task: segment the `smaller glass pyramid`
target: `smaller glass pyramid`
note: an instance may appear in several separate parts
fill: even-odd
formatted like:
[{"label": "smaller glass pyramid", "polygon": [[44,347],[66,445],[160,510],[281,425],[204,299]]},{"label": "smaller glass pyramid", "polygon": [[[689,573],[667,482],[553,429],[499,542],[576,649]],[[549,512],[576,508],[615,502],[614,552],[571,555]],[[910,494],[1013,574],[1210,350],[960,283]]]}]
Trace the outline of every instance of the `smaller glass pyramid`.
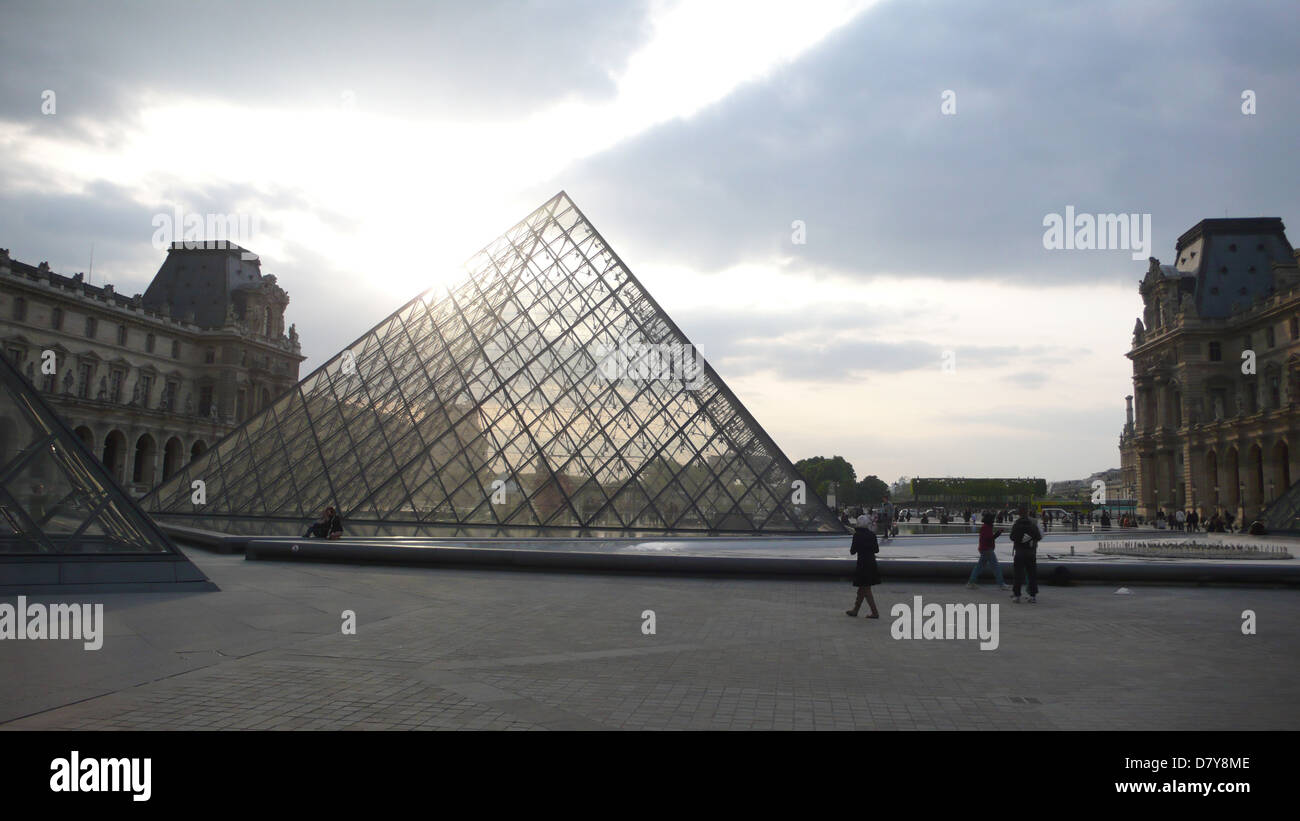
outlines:
[{"label": "smaller glass pyramid", "polygon": [[99,462],[89,453],[20,372],[5,358],[0,356],[0,556],[127,553],[132,554],[173,554],[183,559],[163,533],[114,482]]}]

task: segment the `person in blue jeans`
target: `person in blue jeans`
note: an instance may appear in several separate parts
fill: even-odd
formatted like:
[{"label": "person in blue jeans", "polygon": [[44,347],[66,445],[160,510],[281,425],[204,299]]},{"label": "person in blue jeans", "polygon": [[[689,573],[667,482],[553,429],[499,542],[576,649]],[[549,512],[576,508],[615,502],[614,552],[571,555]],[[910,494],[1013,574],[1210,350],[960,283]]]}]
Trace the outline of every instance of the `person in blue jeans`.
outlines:
[{"label": "person in blue jeans", "polygon": [[996,584],[1003,590],[1007,589],[995,551],[995,539],[1002,534],[1003,529],[993,529],[994,515],[990,512],[984,512],[978,541],[979,560],[972,570],[967,587],[974,590],[977,586],[977,579],[986,566],[992,567]]}]

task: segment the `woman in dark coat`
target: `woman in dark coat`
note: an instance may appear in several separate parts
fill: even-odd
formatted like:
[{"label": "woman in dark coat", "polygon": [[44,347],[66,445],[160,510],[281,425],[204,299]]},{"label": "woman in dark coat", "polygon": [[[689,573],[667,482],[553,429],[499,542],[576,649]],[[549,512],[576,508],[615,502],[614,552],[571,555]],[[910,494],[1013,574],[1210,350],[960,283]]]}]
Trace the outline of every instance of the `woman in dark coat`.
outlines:
[{"label": "woman in dark coat", "polygon": [[850,553],[857,555],[857,564],[853,581],[858,590],[857,598],[853,609],[844,612],[851,617],[856,617],[865,598],[870,608],[870,613],[865,618],[880,618],[870,587],[881,582],[875,556],[879,551],[879,545],[876,535],[861,518],[854,532]]}]

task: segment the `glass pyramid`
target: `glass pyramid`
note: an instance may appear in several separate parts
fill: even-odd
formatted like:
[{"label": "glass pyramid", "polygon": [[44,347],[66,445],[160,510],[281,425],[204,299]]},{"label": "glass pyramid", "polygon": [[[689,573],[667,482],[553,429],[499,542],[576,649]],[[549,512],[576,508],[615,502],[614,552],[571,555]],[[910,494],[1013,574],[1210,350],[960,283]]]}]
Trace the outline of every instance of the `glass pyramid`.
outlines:
[{"label": "glass pyramid", "polygon": [[213,590],[203,574],[193,567],[161,531],[114,482],[103,467],[7,358],[0,357],[0,587],[38,588],[63,583],[129,583],[144,587],[158,582],[200,583]]},{"label": "glass pyramid", "polygon": [[[469,278],[453,289],[427,292],[412,300],[146,497],[147,511],[246,532],[288,532],[286,521],[298,532],[328,504],[339,508],[348,534],[420,534],[455,533],[635,535],[657,533],[840,532],[835,516],[813,493],[805,492],[795,468],[562,191],[469,260]],[[204,482],[206,503],[194,504],[195,481]]]},{"label": "glass pyramid", "polygon": [[1268,507],[1260,518],[1269,533],[1291,533],[1300,532],[1300,482],[1296,482],[1272,503]]}]

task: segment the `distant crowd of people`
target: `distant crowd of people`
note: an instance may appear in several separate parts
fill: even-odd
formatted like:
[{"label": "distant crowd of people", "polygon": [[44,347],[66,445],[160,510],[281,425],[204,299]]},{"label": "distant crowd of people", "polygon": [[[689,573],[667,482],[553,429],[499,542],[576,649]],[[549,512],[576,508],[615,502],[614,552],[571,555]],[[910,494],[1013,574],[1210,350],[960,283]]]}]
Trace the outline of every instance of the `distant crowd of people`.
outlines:
[{"label": "distant crowd of people", "polygon": [[[1132,513],[1121,513],[1113,517],[1109,510],[1102,509],[1100,513],[1044,510],[1030,513],[1041,522],[1041,530],[1048,531],[1056,527],[1079,530],[1080,526],[1099,525],[1101,529],[1150,527],[1187,532],[1238,532],[1237,518],[1231,510],[1217,509],[1205,519],[1197,510],[1177,510],[1169,514],[1161,508],[1151,521]],[[973,532],[979,529],[984,516],[993,516],[993,524],[1010,524],[1018,518],[1018,510],[977,511],[968,508],[961,511],[929,510],[919,514],[910,509],[901,509],[895,514],[893,505],[889,505],[891,523],[910,522],[915,518],[922,525],[934,524],[966,526]],[[880,516],[880,510],[873,508],[844,508],[839,511],[839,519],[847,527],[855,526],[859,513],[866,515],[874,524]],[[1263,529],[1262,523],[1254,521],[1248,529],[1244,521],[1240,525],[1240,530],[1255,533]]]},{"label": "distant crowd of people", "polygon": [[1157,511],[1153,524],[1158,529],[1166,529],[1187,532],[1198,532],[1203,527],[1205,532],[1248,532],[1253,535],[1265,535],[1266,529],[1262,522],[1257,519],[1247,526],[1243,518],[1238,529],[1236,515],[1231,510],[1217,509],[1203,522],[1197,510],[1184,511],[1180,509],[1168,514],[1162,507]]}]

